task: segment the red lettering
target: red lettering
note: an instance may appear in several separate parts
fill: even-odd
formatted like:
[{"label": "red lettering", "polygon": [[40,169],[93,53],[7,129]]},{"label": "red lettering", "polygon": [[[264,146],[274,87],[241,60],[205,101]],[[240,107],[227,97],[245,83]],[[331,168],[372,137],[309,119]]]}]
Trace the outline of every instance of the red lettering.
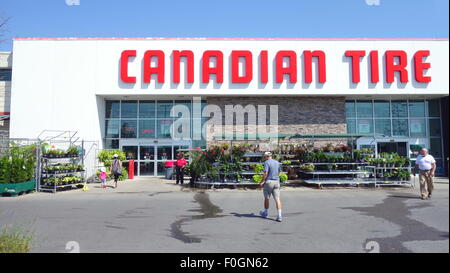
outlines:
[{"label": "red lettering", "polygon": [[305,83],[311,83],[312,81],[312,58],[317,56],[318,60],[318,66],[319,82],[321,83],[325,83],[326,81],[326,56],[324,52],[320,50],[315,50],[317,51],[304,51],[304,58],[305,80],[304,78]]},{"label": "red lettering", "polygon": [[430,51],[428,50],[421,50],[416,52],[414,56],[414,60],[415,78],[417,82],[423,82],[427,83],[432,81],[430,76],[424,76],[424,70],[428,69],[432,66],[431,65],[430,63],[424,63],[423,60],[424,57],[428,57],[430,55]]},{"label": "red lettering", "polygon": [[128,63],[129,57],[135,57],[136,55],[136,50],[124,50],[121,55],[120,62],[120,76],[122,81],[126,83],[136,83],[136,77],[130,77],[128,74]]},{"label": "red lettering", "polygon": [[261,83],[268,83],[268,52],[267,50],[263,50],[260,54],[260,79]]},{"label": "red lettering", "polygon": [[[150,50],[145,52],[144,57],[143,63],[144,63],[143,71],[144,69],[143,82],[146,83],[150,83],[151,76],[152,74],[156,74],[158,83],[164,83],[165,73],[165,67],[164,52],[160,50]],[[157,66],[152,68],[151,63],[151,59],[154,57],[158,58],[157,59]]]},{"label": "red lettering", "polygon": [[379,81],[379,66],[378,51],[374,50],[376,51],[371,51],[370,54],[371,78],[371,82],[374,83],[378,83]]},{"label": "red lettering", "polygon": [[[202,64],[202,82],[205,83],[209,83],[211,73],[216,75],[216,82],[219,83],[223,83],[223,54],[221,51],[217,51],[209,50],[210,51],[206,51],[203,53]],[[216,66],[214,67],[210,67],[210,58],[213,58],[211,57],[215,57],[216,61]]]},{"label": "red lettering", "polygon": [[359,83],[360,81],[360,59],[365,56],[365,51],[355,51],[349,50],[345,52],[345,56],[352,58],[352,62],[351,66],[352,70],[352,82],[355,83]]},{"label": "red lettering", "polygon": [[[397,70],[400,74],[400,82],[404,83],[408,82],[408,74],[406,69],[407,63],[407,56],[405,51],[399,50],[389,50],[385,52],[386,66],[386,80],[389,84],[390,83],[394,82],[394,74]],[[398,64],[394,63],[395,58],[398,58]]]},{"label": "red lettering", "polygon": [[[295,52],[293,51],[279,51],[276,55],[276,82],[278,83],[282,83],[283,81],[283,75],[288,74],[290,79],[290,83],[296,83],[297,81],[297,56]],[[286,67],[283,66],[283,61],[285,57],[290,59],[289,60],[289,65]]]},{"label": "red lettering", "polygon": [[[232,79],[232,83],[247,83],[251,82],[253,76],[253,72],[252,53],[249,51],[232,51],[231,59],[232,65],[231,69]],[[240,77],[239,73],[239,58],[244,58],[245,60],[245,67],[244,65],[245,75]]]},{"label": "red lettering", "polygon": [[181,58],[184,57],[186,58],[187,78],[187,82],[189,83],[193,83],[194,81],[194,53],[190,50],[184,50],[182,51],[174,50],[172,55],[173,59],[173,82],[176,83],[180,83],[180,68]]}]

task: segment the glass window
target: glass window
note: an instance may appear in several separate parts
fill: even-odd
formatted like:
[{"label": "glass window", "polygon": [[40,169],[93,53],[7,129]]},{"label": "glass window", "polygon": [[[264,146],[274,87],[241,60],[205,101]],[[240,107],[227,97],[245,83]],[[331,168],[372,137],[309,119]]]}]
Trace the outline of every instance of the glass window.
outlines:
[{"label": "glass window", "polygon": [[121,106],[121,114],[122,118],[137,118],[137,101],[122,101]]},{"label": "glass window", "polygon": [[425,102],[423,101],[409,101],[409,113],[410,117],[425,117]]},{"label": "glass window", "polygon": [[136,138],[137,136],[137,121],[135,120],[122,120],[121,125],[121,137],[124,138]]},{"label": "glass window", "polygon": [[429,119],[429,124],[430,136],[441,136],[441,123],[440,119]]},{"label": "glass window", "polygon": [[105,117],[108,118],[119,118],[120,116],[120,101],[106,101],[106,110]]},{"label": "glass window", "polygon": [[406,101],[392,101],[391,105],[392,109],[391,108],[392,113],[392,117],[396,118],[397,117],[406,117],[408,116],[407,103]]},{"label": "glass window", "polygon": [[410,122],[410,136],[413,137],[425,137],[426,135],[426,126],[425,119],[411,119]]},{"label": "glass window", "polygon": [[171,101],[158,101],[157,104],[157,117],[160,118],[170,118],[170,113],[171,109],[173,106],[173,102]]},{"label": "glass window", "polygon": [[373,120],[371,119],[358,119],[357,122],[357,133],[360,134],[370,134],[374,132],[373,127]]},{"label": "glass window", "polygon": [[429,153],[435,157],[438,158],[442,157],[442,142],[440,138],[430,138],[430,146]]},{"label": "glass window", "polygon": [[140,159],[143,160],[154,160],[154,146],[140,146]]},{"label": "glass window", "polygon": [[393,132],[393,136],[408,136],[409,132],[408,127],[408,120],[406,119],[393,119],[392,122]]},{"label": "glass window", "polygon": [[142,118],[155,118],[156,112],[156,103],[152,101],[140,101],[139,104],[139,117]]},{"label": "glass window", "polygon": [[118,120],[106,120],[106,128],[105,137],[108,138],[119,138],[120,130],[120,121]]},{"label": "glass window", "polygon": [[153,119],[149,120],[140,120],[139,123],[139,138],[156,138],[156,133],[155,120]]},{"label": "glass window", "polygon": [[376,119],[375,122],[375,133],[377,134],[381,134],[385,136],[391,136],[391,120],[389,119]]},{"label": "glass window", "polygon": [[347,101],[345,105],[346,110],[346,114],[347,118],[354,118],[356,117],[355,102],[353,101]]},{"label": "glass window", "polygon": [[355,134],[356,132],[356,120],[354,119],[347,119],[347,133],[351,134]]},{"label": "glass window", "polygon": [[171,126],[173,122],[173,120],[171,119],[164,119],[160,120],[157,120],[157,138],[170,138],[172,137],[171,130]]},{"label": "glass window", "polygon": [[375,101],[374,103],[374,107],[375,117],[381,118],[388,117],[386,118],[390,117],[390,105],[389,101]]},{"label": "glass window", "polygon": [[193,107],[192,114],[194,118],[198,118],[202,117],[203,110],[204,110],[207,105],[207,102],[205,101],[201,101],[201,103],[200,112],[193,112],[197,109],[194,108],[195,103],[192,104],[192,109]]},{"label": "glass window", "polygon": [[122,150],[125,154],[127,160],[136,160],[137,158],[137,153],[138,147],[136,146],[124,146],[123,145]]},{"label": "glass window", "polygon": [[[180,105],[186,106],[188,108],[189,112],[188,111],[189,115],[188,116],[184,116],[184,118],[189,118],[193,115],[191,114],[192,112],[192,103],[189,101],[176,101],[175,104],[175,106]],[[179,112],[177,117],[181,117],[181,112],[180,114]]]},{"label": "glass window", "polygon": [[157,149],[157,159],[160,160],[172,160],[172,146],[158,146]]},{"label": "glass window", "polygon": [[359,101],[356,103],[356,107],[357,117],[360,118],[372,118],[373,116],[373,105],[371,101]]},{"label": "glass window", "polygon": [[438,100],[429,100],[428,103],[428,113],[429,117],[440,117],[440,101]]},{"label": "glass window", "polygon": [[105,149],[119,149],[119,139],[106,139],[105,142]]},{"label": "glass window", "polygon": [[[174,133],[176,133],[176,137],[179,138],[187,139],[191,138],[191,133],[193,129],[191,119],[178,119],[174,121]],[[201,127],[197,130],[200,132],[201,132]]]},{"label": "glass window", "polygon": [[12,77],[12,69],[0,69],[0,81],[11,81]]},{"label": "glass window", "polygon": [[206,149],[206,140],[202,139],[204,140],[193,140],[192,144],[194,148],[200,147],[202,149]]},{"label": "glass window", "polygon": [[174,146],[174,157],[175,157],[174,159],[178,158],[180,153],[183,153],[186,157],[186,153],[188,152],[184,151],[190,148],[189,146]]},{"label": "glass window", "polygon": [[154,174],[154,162],[140,162],[139,167],[140,171],[140,175],[143,176],[153,176]]}]

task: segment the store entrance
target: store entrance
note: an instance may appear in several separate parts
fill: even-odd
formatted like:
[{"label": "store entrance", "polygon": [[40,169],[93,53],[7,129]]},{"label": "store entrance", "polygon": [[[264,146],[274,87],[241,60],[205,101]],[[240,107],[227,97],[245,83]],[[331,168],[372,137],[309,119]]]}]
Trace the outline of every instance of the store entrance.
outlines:
[{"label": "store entrance", "polygon": [[408,157],[407,148],[407,142],[378,142],[377,145],[377,150],[378,154],[383,153],[396,153],[401,156]]},{"label": "store entrance", "polygon": [[149,143],[135,143],[131,142],[129,143],[124,143],[120,148],[125,152],[126,158],[124,165],[128,166],[130,161],[134,160],[135,175],[140,176],[164,176],[164,163],[168,160],[175,160],[178,149],[190,149],[190,143],[186,142],[161,144]]}]

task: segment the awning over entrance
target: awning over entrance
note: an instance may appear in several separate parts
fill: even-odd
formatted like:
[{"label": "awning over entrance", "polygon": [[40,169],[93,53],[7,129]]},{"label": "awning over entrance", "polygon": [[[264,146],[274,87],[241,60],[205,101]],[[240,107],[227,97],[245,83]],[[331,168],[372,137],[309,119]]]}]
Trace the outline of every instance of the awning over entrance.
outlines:
[{"label": "awning over entrance", "polygon": [[385,137],[381,134],[254,134],[242,135],[226,134],[218,135],[214,135],[214,139],[235,140],[247,140],[249,139],[256,140],[272,138],[285,139],[294,139],[298,138],[309,139],[329,139],[338,138],[357,139],[363,137]]}]

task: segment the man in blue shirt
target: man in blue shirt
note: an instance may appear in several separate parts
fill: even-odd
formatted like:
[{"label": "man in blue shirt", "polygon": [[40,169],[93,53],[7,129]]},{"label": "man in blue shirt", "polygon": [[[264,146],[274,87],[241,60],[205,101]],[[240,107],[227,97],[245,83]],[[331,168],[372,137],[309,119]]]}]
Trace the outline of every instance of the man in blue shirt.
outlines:
[{"label": "man in blue shirt", "polygon": [[279,175],[281,171],[281,163],[271,158],[273,157],[271,152],[266,152],[264,155],[265,159],[264,166],[264,172],[263,177],[260,183],[260,186],[263,187],[264,199],[264,209],[260,213],[261,217],[267,218],[268,216],[269,203],[271,194],[274,197],[278,213],[276,220],[281,223],[282,219],[282,207],[280,197],[280,182]]}]

